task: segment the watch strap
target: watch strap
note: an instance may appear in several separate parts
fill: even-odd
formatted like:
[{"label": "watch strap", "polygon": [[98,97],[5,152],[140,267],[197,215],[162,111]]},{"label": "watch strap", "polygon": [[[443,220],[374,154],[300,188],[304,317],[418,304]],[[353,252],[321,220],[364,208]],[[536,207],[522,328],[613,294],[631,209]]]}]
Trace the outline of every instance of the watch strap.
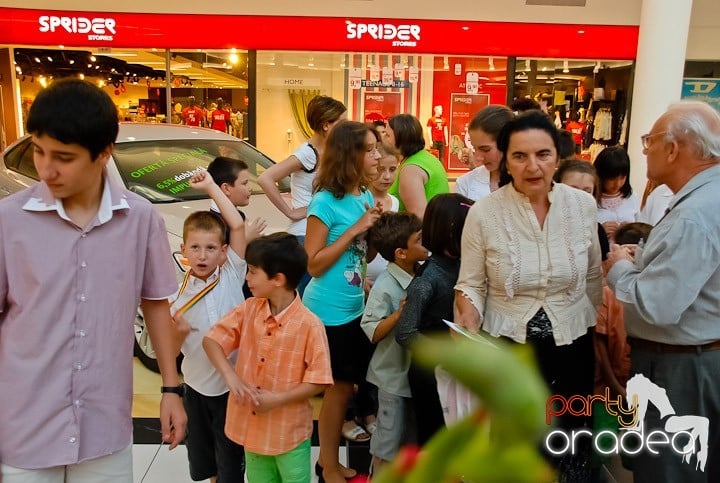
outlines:
[{"label": "watch strap", "polygon": [[179,385],[177,386],[161,386],[161,393],[173,393],[178,395],[182,397],[184,394],[185,390],[184,385]]}]

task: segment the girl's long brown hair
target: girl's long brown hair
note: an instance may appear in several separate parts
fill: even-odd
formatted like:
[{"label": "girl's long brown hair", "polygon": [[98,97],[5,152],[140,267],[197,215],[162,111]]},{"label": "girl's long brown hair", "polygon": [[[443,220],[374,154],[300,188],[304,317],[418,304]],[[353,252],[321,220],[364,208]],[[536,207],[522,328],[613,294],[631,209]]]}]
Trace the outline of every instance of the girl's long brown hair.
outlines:
[{"label": "girl's long brown hair", "polygon": [[358,186],[363,190],[369,182],[364,176],[364,157],[367,150],[366,139],[368,132],[372,132],[377,140],[379,137],[375,131],[365,124],[353,121],[341,121],[332,128],[326,142],[319,165],[318,171],[313,184],[314,191],[324,189],[332,193],[334,197],[340,199],[348,193],[354,191]]}]

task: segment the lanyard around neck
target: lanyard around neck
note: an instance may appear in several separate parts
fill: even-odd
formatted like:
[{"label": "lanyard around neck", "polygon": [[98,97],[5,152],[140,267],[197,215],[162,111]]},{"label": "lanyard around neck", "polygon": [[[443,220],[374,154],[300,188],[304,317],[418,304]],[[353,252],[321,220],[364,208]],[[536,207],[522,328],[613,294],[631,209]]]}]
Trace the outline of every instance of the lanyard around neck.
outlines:
[{"label": "lanyard around neck", "polygon": [[[206,286],[200,291],[191,298],[182,306],[178,310],[174,315],[182,315],[193,306],[198,302],[218,284],[220,279],[220,275],[218,272],[218,277],[212,282]],[[183,293],[189,281],[191,274],[191,269],[186,274],[184,279],[179,290],[178,297]]]}]

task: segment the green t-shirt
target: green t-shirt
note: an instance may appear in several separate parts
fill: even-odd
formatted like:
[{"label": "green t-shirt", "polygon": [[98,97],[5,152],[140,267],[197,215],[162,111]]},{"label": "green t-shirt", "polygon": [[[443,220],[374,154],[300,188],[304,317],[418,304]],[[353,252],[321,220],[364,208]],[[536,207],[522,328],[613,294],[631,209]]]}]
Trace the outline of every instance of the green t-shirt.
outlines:
[{"label": "green t-shirt", "polygon": [[[428,201],[438,194],[450,192],[447,174],[443,166],[439,160],[429,152],[423,149],[409,157],[402,163],[400,170],[409,165],[414,165],[419,167],[425,171],[428,176],[428,180],[424,187],[426,200]],[[399,195],[399,180],[400,176],[399,173],[394,182],[387,192],[395,196],[400,200],[399,211],[406,211],[405,205]]]}]

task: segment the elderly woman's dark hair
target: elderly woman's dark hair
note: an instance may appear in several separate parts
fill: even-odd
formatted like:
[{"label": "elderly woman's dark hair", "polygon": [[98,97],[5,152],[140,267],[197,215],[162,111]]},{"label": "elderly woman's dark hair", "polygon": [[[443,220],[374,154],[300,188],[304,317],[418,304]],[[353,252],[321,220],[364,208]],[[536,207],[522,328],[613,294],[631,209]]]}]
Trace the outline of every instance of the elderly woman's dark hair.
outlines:
[{"label": "elderly woman's dark hair", "polygon": [[500,175],[500,180],[499,185],[503,186],[513,181],[509,173],[507,167],[507,158],[510,141],[512,135],[518,132],[533,130],[539,130],[544,131],[549,135],[552,140],[557,153],[559,153],[559,134],[557,129],[548,115],[541,111],[537,110],[531,110],[521,114],[506,124],[501,131],[497,140],[497,147],[503,154],[499,167]]},{"label": "elderly woman's dark hair", "polygon": [[393,132],[396,146],[405,159],[409,157],[425,148],[425,141],[423,135],[423,128],[419,120],[415,117],[409,114],[401,114],[393,116],[389,119],[388,123]]}]

